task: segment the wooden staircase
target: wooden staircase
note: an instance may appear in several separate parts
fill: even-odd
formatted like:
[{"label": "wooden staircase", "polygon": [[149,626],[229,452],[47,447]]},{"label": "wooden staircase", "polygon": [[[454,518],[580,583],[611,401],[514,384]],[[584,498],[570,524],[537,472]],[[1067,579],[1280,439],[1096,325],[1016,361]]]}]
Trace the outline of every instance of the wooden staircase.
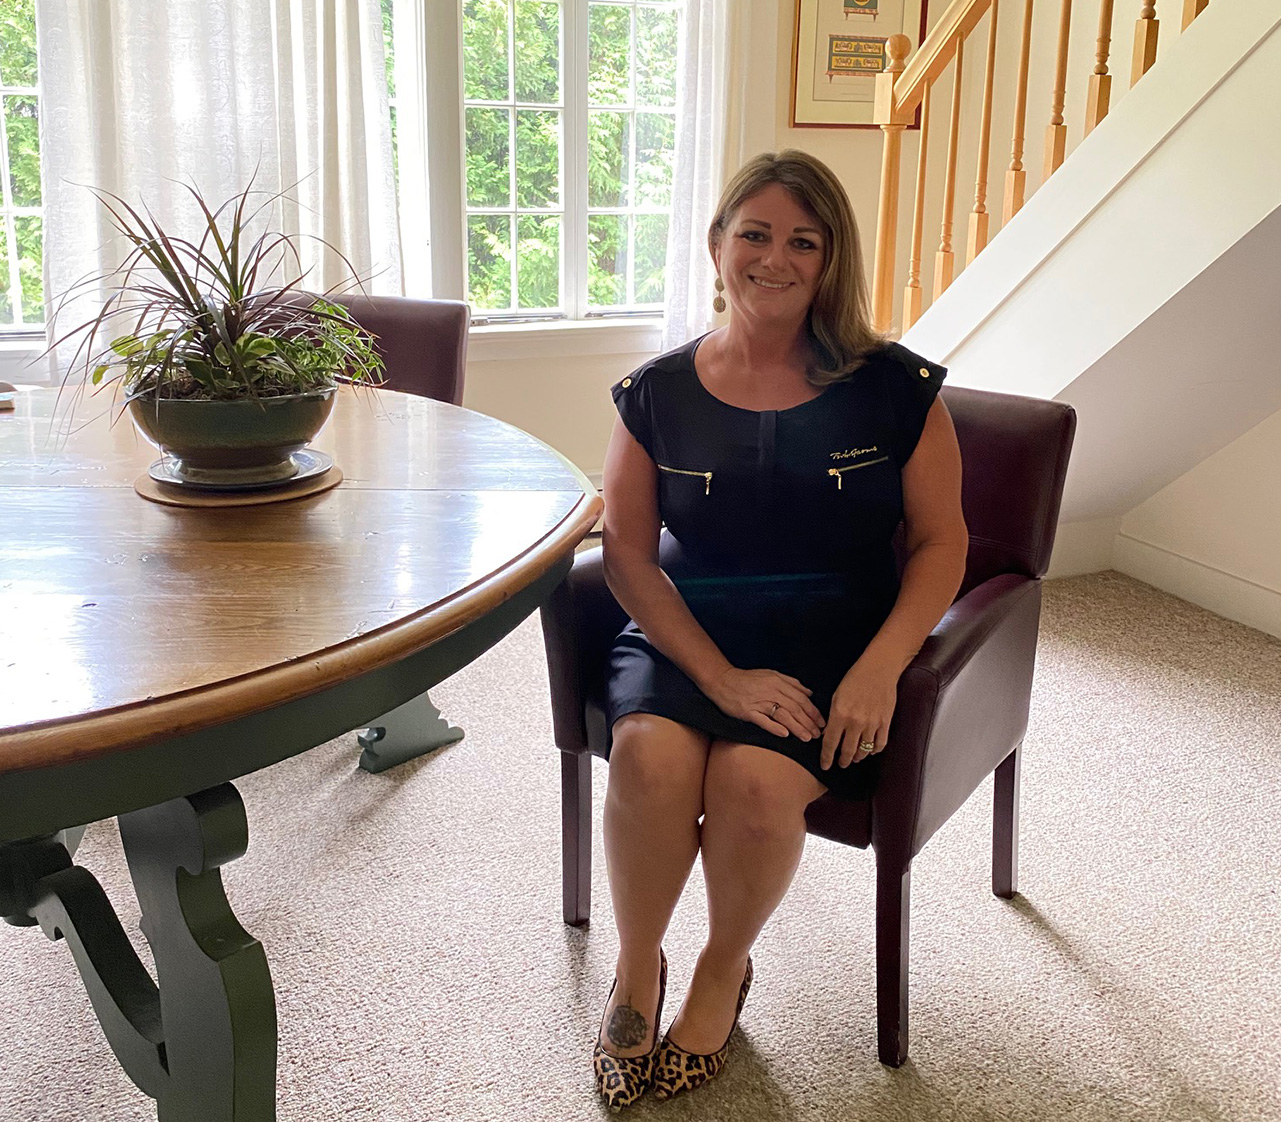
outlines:
[{"label": "wooden staircase", "polygon": [[[987,201],[994,107],[1002,99],[1013,106],[1009,163],[1004,172],[1001,229],[1021,210],[1029,194],[1025,155],[1034,0],[1005,0],[1010,19],[1020,19],[1017,58],[1003,61],[998,82],[998,34],[1002,0],[953,0],[914,55],[907,35],[891,35],[886,45],[890,64],[877,78],[873,121],[882,129],[883,145],[872,290],[874,323],[879,330],[897,335],[910,329],[926,308],[922,269],[927,197],[937,193],[937,176],[942,175],[941,206],[929,301],[936,300],[995,236]],[[1073,19],[1097,15],[1097,36],[1082,133],[1087,136],[1107,115],[1114,101],[1109,65],[1116,0],[1058,0],[1059,13],[1040,183],[1047,181],[1065,160],[1068,130],[1064,115],[1068,77],[1069,39]],[[963,258],[959,261],[953,242],[966,58],[981,53],[984,67],[973,204],[968,216]],[[1134,23],[1129,85],[1137,83],[1156,62],[1160,31],[1154,0],[1143,0]],[[905,262],[899,259],[897,237],[905,195],[901,171],[903,135],[910,127],[921,130],[911,202],[910,249]],[[931,180],[931,128],[947,128],[946,156]],[[1185,30],[1206,7],[1210,0],[1183,0],[1181,30]],[[898,330],[893,322],[897,271],[906,271]],[[933,102],[948,97],[946,120],[934,121]]]}]

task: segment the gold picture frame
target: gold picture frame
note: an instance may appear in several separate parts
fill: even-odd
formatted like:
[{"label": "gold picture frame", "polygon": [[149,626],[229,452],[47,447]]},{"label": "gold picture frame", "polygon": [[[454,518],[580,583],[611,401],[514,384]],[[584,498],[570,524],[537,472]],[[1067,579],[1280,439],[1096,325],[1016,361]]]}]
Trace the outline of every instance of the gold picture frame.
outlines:
[{"label": "gold picture frame", "polygon": [[[875,78],[889,62],[884,45],[891,35],[903,33],[911,40],[914,52],[925,38],[928,0],[796,0],[793,41],[790,124],[794,128],[878,128],[872,120]],[[912,128],[919,127],[919,112]]]}]

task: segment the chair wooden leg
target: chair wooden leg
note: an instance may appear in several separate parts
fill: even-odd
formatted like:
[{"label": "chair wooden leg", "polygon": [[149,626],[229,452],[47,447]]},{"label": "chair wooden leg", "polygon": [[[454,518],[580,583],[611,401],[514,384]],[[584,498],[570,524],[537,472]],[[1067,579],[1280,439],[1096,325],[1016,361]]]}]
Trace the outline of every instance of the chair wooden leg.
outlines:
[{"label": "chair wooden leg", "polygon": [[896,1068],[902,1065],[908,1055],[908,1001],[910,865],[901,871],[882,869],[878,863],[877,876],[876,926],[878,1052],[880,1063]]},{"label": "chair wooden leg", "polygon": [[590,919],[592,842],[591,835],[591,755],[563,751],[561,755],[562,801],[562,857],[563,917],[566,924],[573,926],[585,925]]},{"label": "chair wooden leg", "polygon": [[1019,805],[1021,774],[1021,743],[998,767],[995,773],[993,827],[992,890],[997,897],[1011,899],[1017,892]]}]

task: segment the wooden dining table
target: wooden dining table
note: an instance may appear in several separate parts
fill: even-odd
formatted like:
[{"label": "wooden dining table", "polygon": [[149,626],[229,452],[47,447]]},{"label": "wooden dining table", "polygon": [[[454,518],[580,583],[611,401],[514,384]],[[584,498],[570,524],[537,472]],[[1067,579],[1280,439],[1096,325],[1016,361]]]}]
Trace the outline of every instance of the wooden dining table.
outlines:
[{"label": "wooden dining table", "polygon": [[[462,408],[389,391],[343,389],[315,447],[332,455],[344,478],[333,490],[288,501],[238,507],[186,508],[146,501],[133,486],[159,455],[104,396],[70,403],[53,389],[22,390],[0,426],[0,916],[66,941],[108,1041],[129,1077],[156,1102],[161,1122],[254,1122],[275,1118],[276,1012],[266,952],[240,925],[223,891],[219,868],[245,853],[249,824],[233,781],[400,710],[493,645],[536,609],[568,572],[575,547],[597,521],[602,501],[584,475],[551,448],[508,424]],[[154,977],[142,964],[94,875],[75,864],[76,827],[116,816],[154,961]]]}]

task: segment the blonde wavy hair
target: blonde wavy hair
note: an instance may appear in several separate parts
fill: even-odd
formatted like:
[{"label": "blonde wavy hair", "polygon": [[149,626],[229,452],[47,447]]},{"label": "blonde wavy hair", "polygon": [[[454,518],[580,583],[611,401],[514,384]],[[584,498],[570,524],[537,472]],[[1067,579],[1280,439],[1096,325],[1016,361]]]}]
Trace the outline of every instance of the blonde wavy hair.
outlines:
[{"label": "blonde wavy hair", "polygon": [[870,297],[864,273],[863,253],[855,217],[846,192],[832,170],[810,154],[793,148],[759,154],[742,166],[725,187],[708,231],[708,248],[715,252],[731,219],[745,201],[775,182],[785,188],[818,224],[824,233],[825,261],[809,313],[808,328],[817,361],[807,378],[815,385],[826,385],[841,380],[859,368],[867,354],[885,343],[885,338],[872,327]]}]

